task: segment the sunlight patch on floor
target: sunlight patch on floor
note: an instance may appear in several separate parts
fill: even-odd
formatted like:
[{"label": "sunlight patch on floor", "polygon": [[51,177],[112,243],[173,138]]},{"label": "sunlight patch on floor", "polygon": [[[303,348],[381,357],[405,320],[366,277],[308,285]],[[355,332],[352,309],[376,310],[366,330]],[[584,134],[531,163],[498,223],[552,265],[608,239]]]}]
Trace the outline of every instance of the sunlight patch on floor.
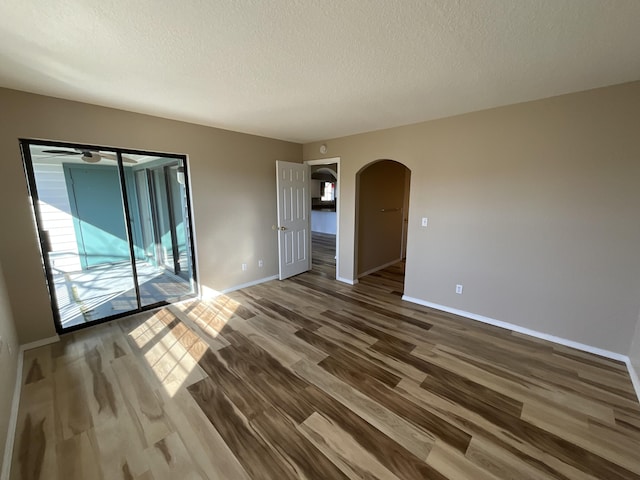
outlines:
[{"label": "sunlight patch on floor", "polygon": [[[147,318],[129,332],[129,336],[144,358],[150,369],[163,386],[167,394],[172,397],[184,386],[200,380],[206,376],[199,366],[198,362],[225,328],[232,328],[235,322],[245,321],[235,313],[242,304],[224,295],[212,299],[185,301],[146,314]],[[187,324],[193,321],[192,328]]]},{"label": "sunlight patch on floor", "polygon": [[186,302],[176,306],[208,336],[215,339],[226,326],[233,328],[234,319],[239,318],[235,314],[236,310],[241,304],[225,295],[217,296],[219,297],[195,301],[190,303]]}]

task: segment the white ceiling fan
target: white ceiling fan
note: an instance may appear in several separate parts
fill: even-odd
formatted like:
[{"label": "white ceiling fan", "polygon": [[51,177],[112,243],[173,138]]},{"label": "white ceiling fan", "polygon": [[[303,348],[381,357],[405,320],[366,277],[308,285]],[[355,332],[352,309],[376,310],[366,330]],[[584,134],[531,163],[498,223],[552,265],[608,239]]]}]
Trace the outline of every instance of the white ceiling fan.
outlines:
[{"label": "white ceiling fan", "polygon": [[[107,159],[117,161],[117,154],[107,153],[98,151],[85,149],[75,149],[71,150],[57,149],[51,149],[49,150],[43,150],[42,153],[50,154],[53,156],[82,155],[81,158],[85,163],[98,163],[102,159]],[[137,161],[122,154],[123,163],[137,164]]]}]

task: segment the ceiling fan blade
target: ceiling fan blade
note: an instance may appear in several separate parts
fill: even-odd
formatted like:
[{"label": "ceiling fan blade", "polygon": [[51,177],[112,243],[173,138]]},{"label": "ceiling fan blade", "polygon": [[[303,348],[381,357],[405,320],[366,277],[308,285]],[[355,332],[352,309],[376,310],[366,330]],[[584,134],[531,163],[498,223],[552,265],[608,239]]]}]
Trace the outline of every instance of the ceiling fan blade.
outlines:
[{"label": "ceiling fan blade", "polygon": [[[102,158],[117,161],[117,154],[105,153],[99,151],[76,149],[72,150],[56,149],[42,150],[42,152],[53,156],[64,156],[81,155],[82,160],[87,163],[98,163]],[[132,164],[136,164],[139,162],[123,154],[122,159],[123,163]]]},{"label": "ceiling fan blade", "polygon": [[55,149],[52,149],[48,150],[42,150],[42,153],[46,153],[49,154],[62,156],[63,155],[78,155],[82,153],[83,152],[68,150]]},{"label": "ceiling fan blade", "polygon": [[[115,161],[117,161],[117,156],[116,154],[104,153],[100,153],[101,158],[109,159]],[[123,155],[122,154],[122,159],[123,163],[128,163],[135,164],[139,163],[135,160],[130,158]]]},{"label": "ceiling fan blade", "polygon": [[100,156],[105,159],[116,161],[117,161],[117,157],[115,154],[105,153],[99,152]]}]

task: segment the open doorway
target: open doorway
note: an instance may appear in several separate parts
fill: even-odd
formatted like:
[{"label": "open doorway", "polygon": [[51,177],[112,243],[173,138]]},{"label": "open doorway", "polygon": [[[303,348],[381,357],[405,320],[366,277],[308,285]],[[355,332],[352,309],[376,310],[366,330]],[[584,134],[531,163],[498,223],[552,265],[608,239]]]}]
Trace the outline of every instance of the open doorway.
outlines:
[{"label": "open doorway", "polygon": [[339,158],[328,158],[330,159],[313,160],[305,162],[310,168],[311,216],[311,270],[315,273],[328,278],[339,278],[338,258],[338,252],[340,196],[340,185]]},{"label": "open doorway", "polygon": [[408,222],[410,179],[411,172],[405,165],[393,160],[377,160],[363,167],[356,175],[356,195],[357,199],[356,216],[356,271],[359,282],[370,276],[393,287],[394,293],[402,293],[404,286],[404,259],[406,255],[406,246]]}]

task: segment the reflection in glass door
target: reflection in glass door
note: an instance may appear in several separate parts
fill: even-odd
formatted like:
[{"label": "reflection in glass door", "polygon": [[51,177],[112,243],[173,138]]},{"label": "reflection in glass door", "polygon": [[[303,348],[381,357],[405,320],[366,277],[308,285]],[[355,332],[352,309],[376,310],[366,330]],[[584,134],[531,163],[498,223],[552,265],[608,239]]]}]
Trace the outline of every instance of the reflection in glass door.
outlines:
[{"label": "reflection in glass door", "polygon": [[138,273],[141,302],[144,307],[162,301],[173,301],[194,291],[192,267],[191,263],[190,238],[184,168],[184,160],[179,158],[162,158],[139,155],[129,155],[137,163],[133,168],[134,177],[126,177],[133,230],[133,235],[136,254],[142,262],[137,262],[139,273],[142,269],[153,277],[149,281]]},{"label": "reflection in glass door", "polygon": [[176,301],[194,295],[196,287],[192,257],[188,196],[184,158],[135,153],[114,149],[86,148],[82,146],[23,141],[22,146],[42,251],[57,329],[61,332],[113,318],[154,306]]}]

